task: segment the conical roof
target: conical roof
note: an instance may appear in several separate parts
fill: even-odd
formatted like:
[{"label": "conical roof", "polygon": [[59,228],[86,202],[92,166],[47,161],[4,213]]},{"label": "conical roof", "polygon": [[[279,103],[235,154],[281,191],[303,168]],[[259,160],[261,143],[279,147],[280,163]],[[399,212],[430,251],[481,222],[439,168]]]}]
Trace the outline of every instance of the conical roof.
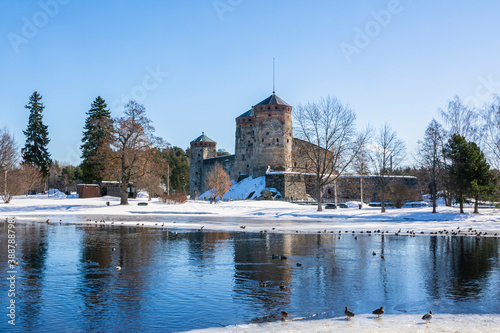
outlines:
[{"label": "conical roof", "polygon": [[254,112],[253,108],[249,110],[237,117],[237,118],[248,117],[252,117],[254,116]]},{"label": "conical roof", "polygon": [[282,105],[291,106],[288,104],[279,97],[273,93],[273,94],[264,100],[257,104],[255,105]]},{"label": "conical roof", "polygon": [[216,142],[214,141],[205,135],[203,131],[201,135],[192,141],[190,142]]}]

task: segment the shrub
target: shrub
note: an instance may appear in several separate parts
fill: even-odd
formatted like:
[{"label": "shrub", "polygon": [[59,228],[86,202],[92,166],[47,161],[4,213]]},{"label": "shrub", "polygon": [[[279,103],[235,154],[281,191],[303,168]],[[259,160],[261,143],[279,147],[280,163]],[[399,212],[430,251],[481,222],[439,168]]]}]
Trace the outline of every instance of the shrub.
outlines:
[{"label": "shrub", "polygon": [[180,193],[168,194],[164,193],[160,198],[160,199],[163,203],[172,204],[182,204],[186,202],[187,201],[187,197],[184,193]]}]

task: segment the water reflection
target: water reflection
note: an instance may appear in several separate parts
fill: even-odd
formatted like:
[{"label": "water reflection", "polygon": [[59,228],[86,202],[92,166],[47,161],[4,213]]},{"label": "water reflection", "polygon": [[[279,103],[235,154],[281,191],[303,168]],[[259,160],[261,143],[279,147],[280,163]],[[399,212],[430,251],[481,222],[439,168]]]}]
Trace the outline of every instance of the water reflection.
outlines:
[{"label": "water reflection", "polygon": [[[48,325],[55,331],[175,331],[232,324],[280,320],[280,311],[287,310],[292,318],[341,316],[346,305],[358,313],[368,313],[383,305],[387,313],[421,313],[430,309],[443,313],[500,313],[499,262],[499,239],[481,239],[461,237],[424,236],[420,237],[365,235],[343,234],[340,240],[337,234],[289,234],[230,232],[171,232],[166,230],[137,227],[86,225],[52,225],[18,222],[16,231],[19,265],[17,279],[18,331],[36,331]],[[0,252],[2,281],[5,281],[7,254],[4,250]],[[6,244],[6,224],[2,224],[0,239]],[[272,259],[273,255],[287,256],[286,260]],[[5,331],[6,322],[1,322],[0,330]],[[266,288],[259,285],[261,280],[266,281]],[[115,266],[122,266],[122,271],[116,271]],[[282,281],[287,288],[278,288]]]}]

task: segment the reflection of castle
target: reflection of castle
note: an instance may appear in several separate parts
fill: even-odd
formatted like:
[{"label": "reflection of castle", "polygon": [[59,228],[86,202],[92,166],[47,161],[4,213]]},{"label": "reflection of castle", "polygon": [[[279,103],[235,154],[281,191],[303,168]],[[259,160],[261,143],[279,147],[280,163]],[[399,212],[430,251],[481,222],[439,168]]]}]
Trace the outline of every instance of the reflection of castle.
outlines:
[{"label": "reflection of castle", "polygon": [[306,196],[306,185],[305,176],[299,173],[293,172],[293,167],[297,165],[293,158],[294,154],[294,147],[298,146],[299,140],[293,138],[291,113],[292,107],[272,92],[273,94],[236,118],[235,149],[235,155],[216,157],[216,142],[212,140],[203,134],[191,142],[191,163],[190,180],[191,196],[197,196],[205,191],[204,184],[205,174],[217,163],[221,164],[233,180],[238,181],[250,175],[254,177],[266,176],[266,186],[276,188],[285,197],[294,197],[301,198]]}]

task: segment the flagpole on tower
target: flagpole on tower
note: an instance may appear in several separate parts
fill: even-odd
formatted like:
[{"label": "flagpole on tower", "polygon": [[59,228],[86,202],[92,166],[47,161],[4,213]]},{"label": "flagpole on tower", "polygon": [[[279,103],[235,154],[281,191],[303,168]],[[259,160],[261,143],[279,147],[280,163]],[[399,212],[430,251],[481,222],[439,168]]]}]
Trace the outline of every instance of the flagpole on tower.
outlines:
[{"label": "flagpole on tower", "polygon": [[275,94],[275,58],[273,58],[273,94]]}]

